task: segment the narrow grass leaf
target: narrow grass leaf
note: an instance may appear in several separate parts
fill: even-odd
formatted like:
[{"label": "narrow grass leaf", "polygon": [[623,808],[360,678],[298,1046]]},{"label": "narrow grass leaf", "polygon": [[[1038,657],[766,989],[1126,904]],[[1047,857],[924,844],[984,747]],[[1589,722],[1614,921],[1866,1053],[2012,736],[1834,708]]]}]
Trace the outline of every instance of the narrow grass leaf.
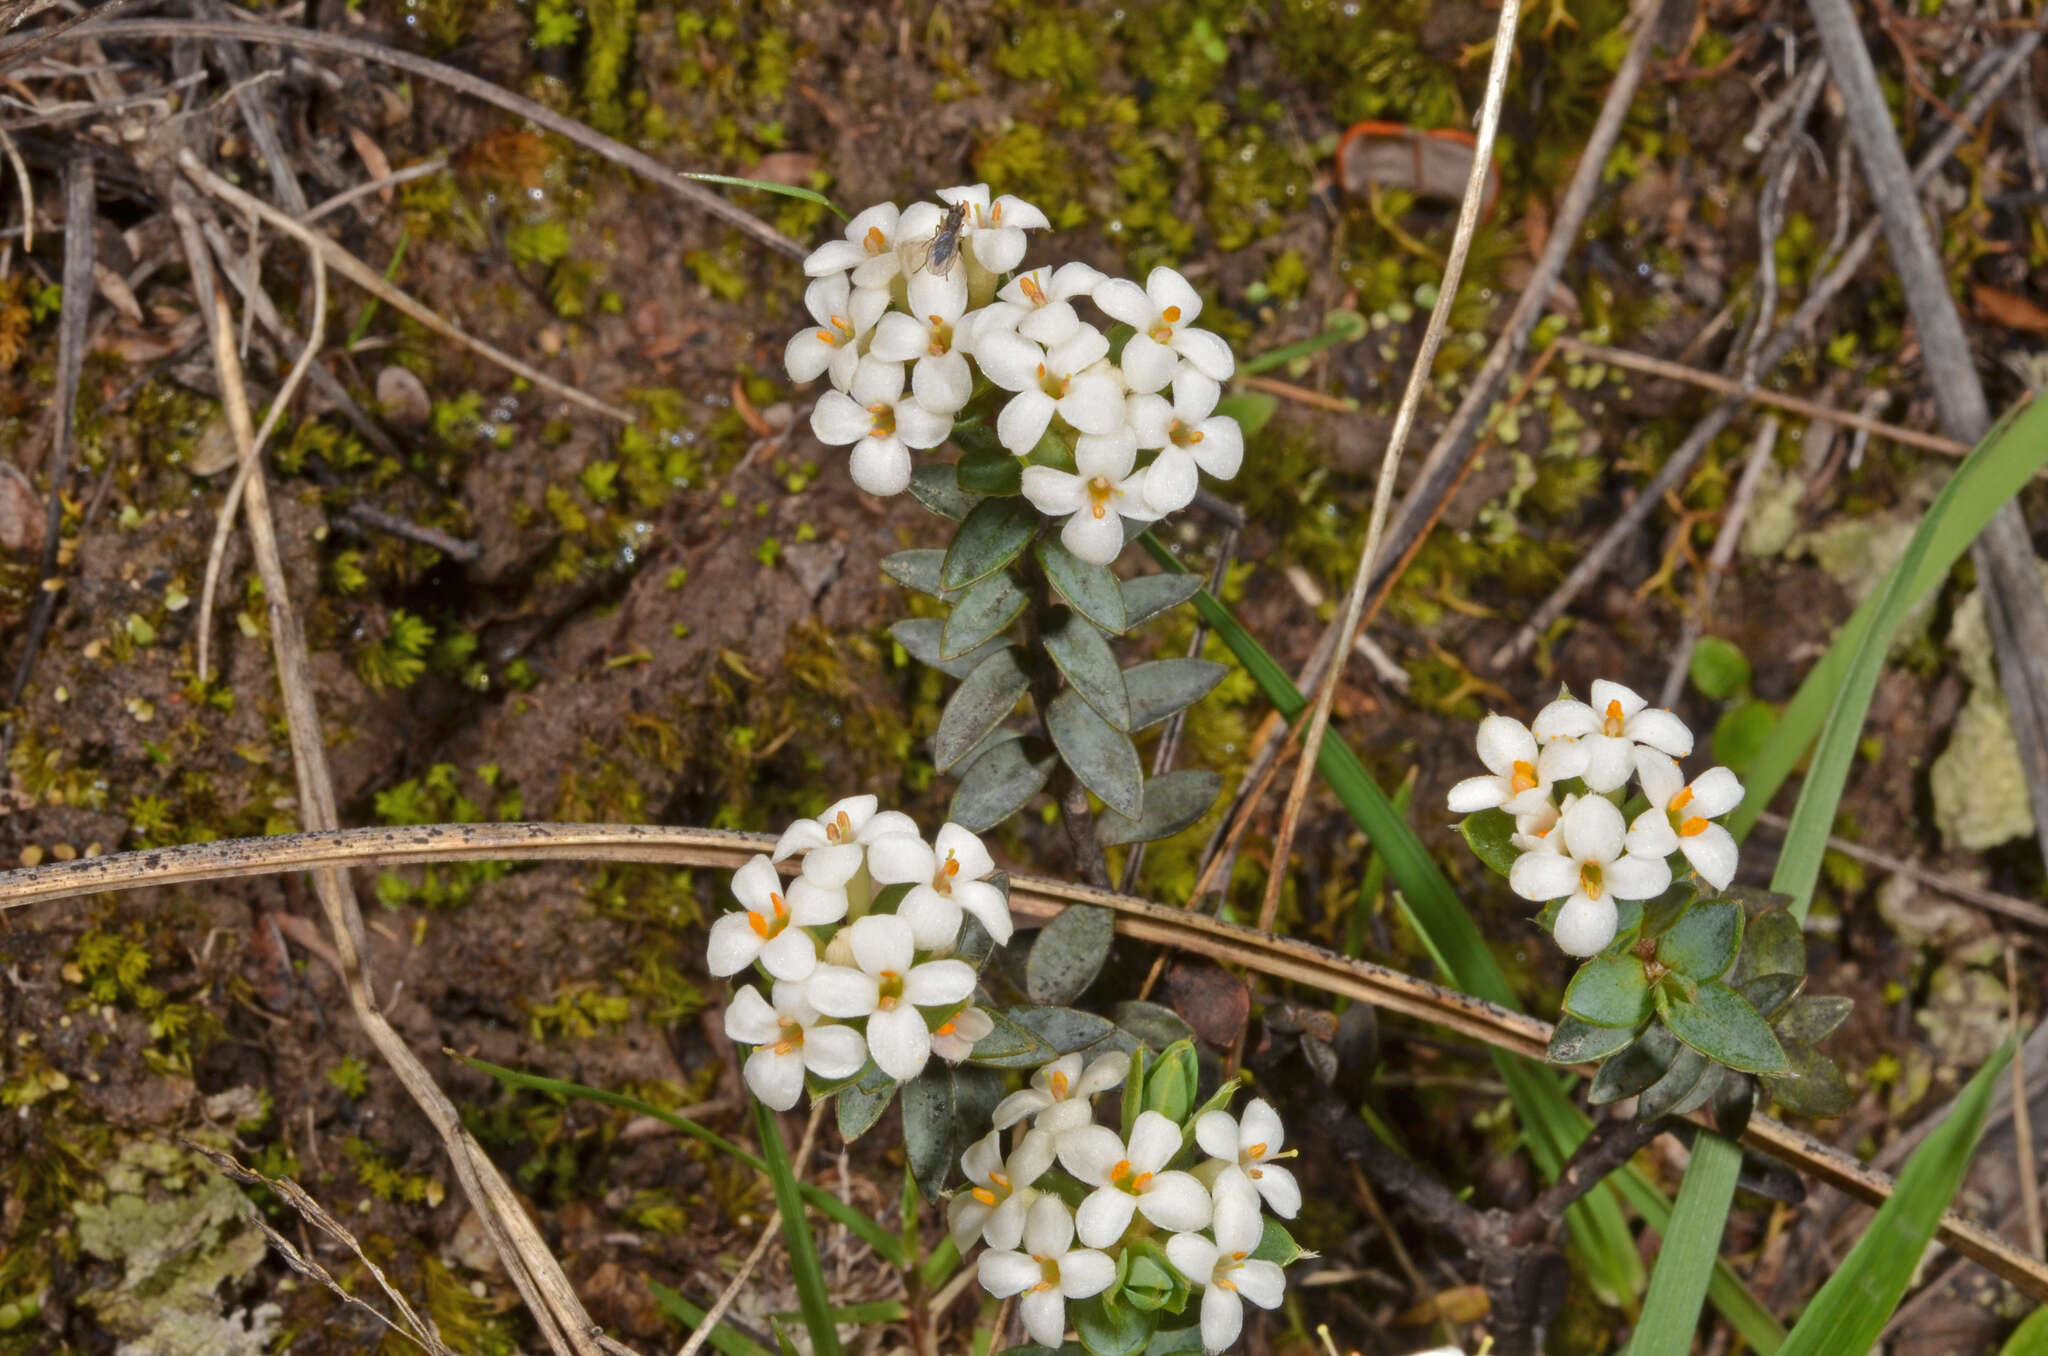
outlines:
[{"label": "narrow grass leaf", "polygon": [[[687,1331],[695,1332],[705,1320],[707,1311],[657,1281],[648,1280],[648,1286],[658,1305],[665,1311],[684,1325]],[[727,1327],[721,1326],[712,1331],[707,1340],[711,1347],[725,1356],[776,1356],[773,1352]]]},{"label": "narrow grass leaf", "polygon": [[843,221],[849,219],[831,200],[809,188],[741,177],[699,172],[682,172],[681,177],[696,181],[751,189],[804,200],[824,206]]},{"label": "narrow grass leaf", "polygon": [[784,1238],[793,1280],[814,1356],[839,1356],[840,1350],[830,1296],[805,1211],[801,1186],[789,1160],[776,1112],[750,1096],[765,1167],[781,1214]]}]

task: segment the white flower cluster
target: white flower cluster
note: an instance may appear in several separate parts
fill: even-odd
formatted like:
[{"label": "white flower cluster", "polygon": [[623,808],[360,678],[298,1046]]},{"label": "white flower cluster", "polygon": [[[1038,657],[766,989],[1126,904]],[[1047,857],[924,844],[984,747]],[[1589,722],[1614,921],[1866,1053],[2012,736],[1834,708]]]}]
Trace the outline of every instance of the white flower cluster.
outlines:
[{"label": "white flower cluster", "polygon": [[[1026,232],[1051,225],[1038,207],[976,185],[940,190],[943,204],[877,205],[851,219],[844,236],[808,256],[806,306],[817,324],[790,339],[784,358],[793,381],[831,380],[811,415],[813,432],[827,445],[852,445],[851,473],[859,488],[882,497],[901,493],[912,480],[912,453],[944,443],[980,388],[1007,393],[993,426],[1002,446],[1019,458],[1029,457],[1055,428],[1072,444],[1073,467],[1026,465],[1022,492],[1042,514],[1065,521],[1061,540],[1076,557],[1107,565],[1124,546],[1121,518],[1147,523],[1184,508],[1195,497],[1199,470],[1228,481],[1242,464],[1243,434],[1234,419],[1214,413],[1235,361],[1224,339],[1193,326],[1203,304],[1184,276],[1156,267],[1143,288],[1077,262],[1015,274],[1025,255]],[[1078,298],[1133,331],[1113,361],[1110,335],[1075,311]]]},{"label": "white flower cluster", "polygon": [[[972,914],[998,944],[1007,943],[1014,929],[1004,891],[987,880],[995,865],[978,836],[949,822],[928,845],[908,815],[878,811],[875,795],[839,800],[817,819],[798,821],[781,836],[773,858],[759,854],[734,874],[732,888],[741,910],[725,914],[709,929],[708,969],[723,978],[757,966],[771,982],[767,998],[752,984],[739,989],[726,1009],[723,1027],[730,1039],[754,1047],[744,1066],[745,1081],[762,1102],[780,1111],[793,1107],[803,1091],[806,1072],[828,1082],[854,1077],[869,1060],[897,1082],[916,1078],[934,1053],[954,1064],[965,1059],[994,1022],[971,1004],[976,968],[952,956],[965,915]],[[801,874],[785,886],[774,863],[802,852]],[[873,909],[883,887],[907,886],[892,913]],[[926,1015],[932,1009],[950,1014],[938,1021]]]},{"label": "white flower cluster", "polygon": [[[1724,889],[1735,877],[1739,851],[1732,835],[1714,820],[1736,809],[1744,792],[1733,771],[1716,766],[1688,783],[1676,760],[1690,755],[1695,740],[1688,726],[1669,710],[1647,708],[1646,700],[1626,686],[1602,680],[1592,683],[1590,703],[1566,698],[1548,704],[1528,728],[1512,718],[1489,714],[1478,727],[1478,753],[1491,775],[1462,780],[1448,793],[1449,810],[1464,815],[1497,808],[1515,817],[1510,887],[1523,898],[1540,904],[1563,899],[1552,932],[1562,950],[1574,956],[1594,956],[1612,942],[1618,927],[1616,901],[1649,900],[1663,893],[1673,881],[1671,857],[1678,853],[1709,888]],[[1649,805],[1627,823],[1621,809],[1632,774]]]},{"label": "white flower cluster", "polygon": [[[1066,1331],[1066,1302],[1099,1295],[1116,1281],[1122,1249],[1135,1238],[1164,1230],[1166,1257],[1189,1285],[1203,1289],[1199,1323],[1205,1350],[1226,1351],[1242,1332],[1242,1302],[1276,1309],[1285,1291],[1281,1266],[1253,1256],[1263,1235],[1262,1204],[1288,1219],[1299,1212],[1301,1194],[1292,1173],[1280,1164],[1284,1132],[1277,1113],[1264,1100],[1253,1100],[1240,1121],[1221,1109],[1205,1112],[1194,1121],[1194,1141],[1208,1158],[1186,1171],[1169,1166],[1183,1157],[1184,1128],[1157,1110],[1139,1112],[1128,1139],[1094,1121],[1093,1096],[1121,1085],[1130,1067],[1126,1056],[1112,1052],[1083,1065],[1082,1055],[1068,1055],[1037,1070],[1029,1087],[1003,1100],[993,1116],[994,1129],[965,1152],[961,1164],[971,1186],[954,1197],[947,1210],[952,1239],[963,1252],[985,1240],[977,1274],[985,1290],[998,1297],[1021,1295],[1020,1315],[1033,1342],[1059,1347]],[[1015,1132],[1007,1157],[1000,1142],[1006,1129]]]}]

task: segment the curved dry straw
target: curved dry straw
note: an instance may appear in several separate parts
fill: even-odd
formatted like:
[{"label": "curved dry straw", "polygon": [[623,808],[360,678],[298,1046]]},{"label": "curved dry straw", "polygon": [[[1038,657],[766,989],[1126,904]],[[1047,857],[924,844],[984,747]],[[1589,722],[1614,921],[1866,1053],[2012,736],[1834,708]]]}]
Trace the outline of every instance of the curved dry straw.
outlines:
[{"label": "curved dry straw", "polygon": [[[487,825],[459,824],[314,832],[137,851],[0,873],[0,912],[40,902],[116,891],[314,870],[472,860],[611,862],[732,869],[773,845],[770,837],[725,831],[636,825],[518,823]],[[1026,917],[1050,918],[1070,904],[1097,904],[1115,912],[1118,931],[1133,938],[1243,966],[1259,973],[1414,1017],[1525,1057],[1541,1059],[1550,1039],[1550,1024],[1383,966],[1150,901],[1041,877],[1013,876],[1010,885],[1013,910]],[[1746,1143],[1871,1205],[1881,1204],[1893,1191],[1891,1178],[1785,1124],[1758,1115],[1744,1136]],[[2048,1302],[2048,1265],[2024,1254],[1972,1222],[1950,1212],[1939,1227],[1939,1241],[2002,1277],[2038,1301]]]}]

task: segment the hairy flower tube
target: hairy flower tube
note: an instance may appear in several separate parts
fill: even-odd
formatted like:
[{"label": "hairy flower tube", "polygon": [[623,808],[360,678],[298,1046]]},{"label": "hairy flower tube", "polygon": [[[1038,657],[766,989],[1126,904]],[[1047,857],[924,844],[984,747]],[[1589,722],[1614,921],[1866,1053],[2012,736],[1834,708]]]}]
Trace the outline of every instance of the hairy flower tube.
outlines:
[{"label": "hairy flower tube", "polygon": [[1075,261],[1021,272],[1030,232],[1049,228],[1045,215],[1030,203],[974,185],[940,190],[938,203],[872,206],[806,259],[806,307],[814,323],[788,341],[784,362],[793,381],[830,380],[812,412],[811,429],[826,445],[850,446],[850,471],[861,490],[886,497],[909,488],[918,458],[962,430],[977,429],[1025,465],[1024,494],[1043,515],[1063,522],[1062,542],[1090,564],[1108,564],[1124,546],[1124,522],[1148,523],[1192,503],[1202,474],[1223,482],[1236,476],[1243,459],[1243,430],[1218,404],[1235,359],[1222,337],[1194,326],[1202,299],[1185,277],[1171,268],[1154,268],[1142,287]]}]

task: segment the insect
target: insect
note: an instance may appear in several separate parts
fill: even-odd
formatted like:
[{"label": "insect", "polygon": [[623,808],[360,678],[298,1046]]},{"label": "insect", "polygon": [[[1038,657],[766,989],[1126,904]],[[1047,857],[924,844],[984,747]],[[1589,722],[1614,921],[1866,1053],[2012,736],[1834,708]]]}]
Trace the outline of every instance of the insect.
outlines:
[{"label": "insect", "polygon": [[965,201],[952,205],[929,240],[913,244],[907,259],[907,272],[924,270],[938,277],[946,276],[958,260],[961,242],[970,206]]}]

